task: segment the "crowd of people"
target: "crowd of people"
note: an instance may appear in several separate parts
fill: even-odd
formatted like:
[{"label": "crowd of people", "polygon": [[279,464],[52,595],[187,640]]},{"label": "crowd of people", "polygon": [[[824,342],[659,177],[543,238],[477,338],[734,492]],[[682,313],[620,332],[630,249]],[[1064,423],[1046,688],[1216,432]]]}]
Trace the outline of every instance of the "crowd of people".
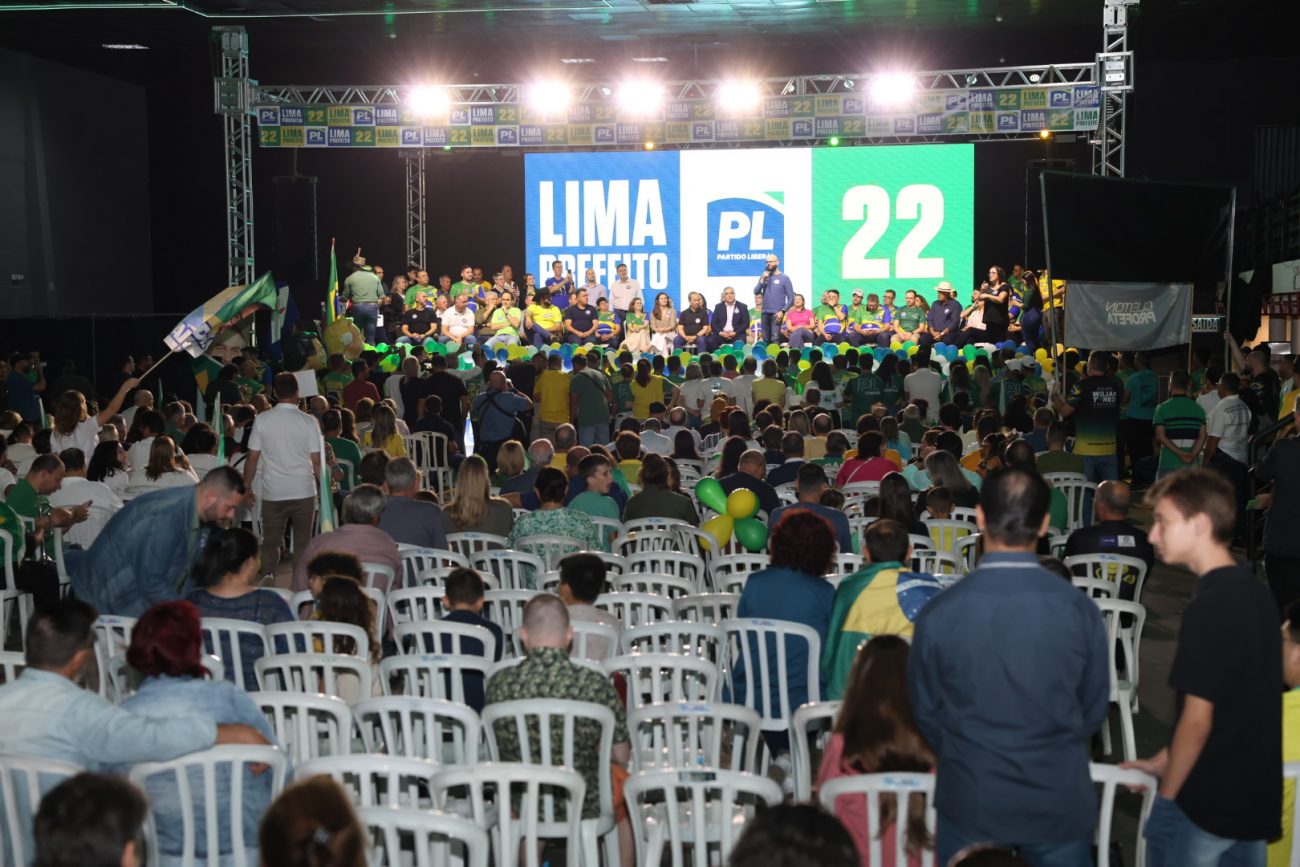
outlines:
[{"label": "crowd of people", "polygon": [[[587,781],[583,817],[598,814],[602,774],[626,779],[632,747],[626,686],[590,667],[618,653],[614,642],[592,636],[574,659],[574,623],[629,627],[598,600],[613,579],[608,561],[627,522],[656,518],[698,528],[713,512],[694,492],[701,480],[754,494],[767,563],[745,579],[733,616],[799,624],[817,635],[820,658],[793,647],[785,684],[739,667],[730,673],[728,700],[771,708],[783,689],[792,708],[815,698],[843,701],[815,775],[818,787],[845,776],[906,771],[936,774],[937,835],[914,800],[868,816],[862,797],[837,801],[834,821],[810,807],[769,809],[732,852],[732,864],[763,863],[762,845],[796,847],[797,829],[819,828],[820,863],[868,863],[871,838],[905,839],[910,861],[932,848],[940,863],[1090,864],[1095,803],[1087,760],[1112,698],[1104,618],[1060,558],[1105,553],[1188,568],[1200,583],[1182,618],[1171,677],[1179,708],[1167,750],[1131,764],[1160,780],[1146,832],[1149,864],[1259,863],[1282,827],[1283,726],[1297,723],[1279,685],[1299,683],[1300,551],[1285,519],[1300,497],[1296,438],[1281,436],[1252,467],[1251,435],[1296,411],[1295,362],[1227,344],[1230,367],[1201,353],[1162,388],[1145,353],[1067,352],[1052,370],[1037,357],[1043,306],[1032,272],[1014,269],[1021,309],[1013,317],[1011,279],[995,267],[964,311],[947,283],[932,306],[912,291],[902,306],[854,290],[847,308],[830,289],[810,312],[771,259],[754,316],[728,292],[710,314],[698,292],[680,314],[657,298],[648,317],[623,268],[612,286],[576,285],[559,263],[543,287],[470,268],[432,288],[423,270],[391,281],[361,261],[340,294],[371,343],[381,320],[402,349],[396,371],[378,349],[330,356],[309,397],[293,372],[276,372],[255,348],[231,361],[218,417],[143,389],[133,363],[105,390],[69,370],[49,386],[38,354],[11,356],[0,428],[0,529],[14,586],[40,603],[26,628],[24,673],[0,687],[0,753],[54,758],[86,769],[46,795],[33,828],[40,865],[86,864],[88,842],[135,864],[145,809],[153,812],[164,857],[183,848],[175,791],[150,785],[143,794],[120,779],[139,763],[165,761],[221,743],[273,745],[277,737],[246,692],[258,688],[252,645],[217,683],[207,678],[203,644],[202,617],[275,624],[301,617],[285,596],[306,591],[313,618],[358,627],[368,641],[314,649],[363,657],[368,676],[339,679],[337,694],[352,704],[402,687],[381,677],[381,659],[402,653],[367,592],[409,586],[405,551],[449,548],[452,533],[488,533],[510,551],[536,537],[573,541],[549,593],[534,574],[517,633],[522,662],[490,676],[464,675],[463,702],[474,710],[522,698],[549,698],[599,704],[614,716],[611,768],[599,766],[598,730],[580,730],[574,767]],[[274,800],[269,781],[248,772],[244,838],[267,865],[361,864],[364,834],[341,789],[320,778],[297,783]],[[80,686],[93,664],[97,616],[136,617],[126,659],[143,683],[119,706]],[[478,650],[499,662],[512,638],[483,608],[490,575],[462,566],[439,577],[445,619],[487,630]],[[978,565],[961,578],[914,569],[918,537],[936,542],[954,521],[979,534]],[[1265,512],[1265,584],[1231,552],[1245,534],[1247,505]],[[763,731],[777,776],[790,770],[791,732]],[[713,538],[697,550],[711,562],[737,551],[731,539]],[[1059,473],[1096,483],[1079,508]],[[1130,514],[1139,489],[1154,513],[1149,534]],[[619,849],[634,864],[631,826],[620,811]],[[518,733],[497,743],[503,760],[523,755]],[[434,454],[415,454],[413,435],[437,434]],[[1116,596],[1138,602],[1139,581],[1120,581]],[[1248,504],[1251,472],[1271,489]],[[427,340],[453,342],[465,358],[432,349]],[[938,345],[980,348],[953,357]],[[548,349],[565,334],[577,349]]]}]

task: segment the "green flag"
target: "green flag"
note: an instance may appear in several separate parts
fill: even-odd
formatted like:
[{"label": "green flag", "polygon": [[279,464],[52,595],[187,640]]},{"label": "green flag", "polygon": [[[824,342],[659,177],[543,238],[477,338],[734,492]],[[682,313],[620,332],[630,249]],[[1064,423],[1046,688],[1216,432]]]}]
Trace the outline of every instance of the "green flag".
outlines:
[{"label": "green flag", "polygon": [[330,266],[327,288],[327,292],[325,316],[325,324],[328,325],[334,322],[336,318],[337,296],[339,286],[337,260],[334,239],[331,239]]},{"label": "green flag", "polygon": [[275,309],[278,295],[271,273],[267,272],[250,285],[232,286],[212,297],[181,320],[163,340],[173,352],[184,351],[195,359],[206,353],[216,334],[252,314],[259,308]]},{"label": "green flag", "polygon": [[320,442],[320,462],[318,516],[318,533],[321,534],[334,531],[336,525],[334,515],[332,493],[332,486],[330,482],[330,470],[326,460],[324,439],[322,435]]}]

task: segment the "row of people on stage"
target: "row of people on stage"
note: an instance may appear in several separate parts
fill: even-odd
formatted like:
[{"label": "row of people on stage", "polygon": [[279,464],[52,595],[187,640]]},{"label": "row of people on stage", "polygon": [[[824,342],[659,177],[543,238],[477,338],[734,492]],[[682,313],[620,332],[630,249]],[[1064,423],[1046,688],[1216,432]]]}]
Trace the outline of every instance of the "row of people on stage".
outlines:
[{"label": "row of people on stage", "polygon": [[[995,265],[964,307],[950,281],[938,282],[933,303],[916,290],[907,290],[899,304],[895,289],[876,294],[853,288],[845,299],[837,289],[826,289],[812,306],[780,269],[777,257],[771,256],[754,290],[754,309],[736,299],[735,288],[727,286],[711,310],[701,292],[689,292],[686,305],[679,310],[668,292],[659,292],[647,310],[641,284],[627,276],[627,265],[618,265],[617,278],[608,288],[597,281],[594,269],[588,269],[580,285],[558,260],[544,285],[538,288],[532,273],[517,287],[509,265],[495,274],[492,283],[480,278],[481,270],[466,266],[455,284],[444,274],[436,287],[429,284],[427,272],[416,268],[414,285],[403,274],[396,277],[379,307],[392,342],[422,344],[427,340],[493,349],[515,345],[571,343],[666,354],[677,348],[706,352],[737,341],[779,343],[798,348],[826,341],[887,348],[896,343],[967,345],[1015,339],[1036,348],[1042,343],[1043,301],[1034,273],[1016,265],[1010,278],[1002,267]],[[357,325],[364,327],[365,309]]]}]

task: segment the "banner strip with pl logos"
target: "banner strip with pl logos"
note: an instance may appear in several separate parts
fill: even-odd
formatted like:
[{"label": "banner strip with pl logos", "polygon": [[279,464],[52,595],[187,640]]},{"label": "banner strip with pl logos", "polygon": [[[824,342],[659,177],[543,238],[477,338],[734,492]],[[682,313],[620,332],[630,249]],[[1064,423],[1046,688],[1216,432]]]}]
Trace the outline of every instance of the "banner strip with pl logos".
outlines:
[{"label": "banner strip with pl logos", "polygon": [[500,147],[557,148],[637,145],[649,141],[666,144],[692,144],[813,140],[834,136],[847,138],[930,135],[1010,134],[1042,131],[1090,131],[1098,128],[1100,99],[1098,86],[1073,84],[958,90],[929,90],[916,93],[904,105],[875,103],[871,97],[842,94],[768,97],[753,111],[722,113],[712,100],[668,100],[653,118],[630,115],[613,102],[576,103],[562,113],[545,115],[527,103],[453,104],[439,115],[418,114],[405,105],[265,105],[256,107],[261,147],[337,147],[446,148]]}]

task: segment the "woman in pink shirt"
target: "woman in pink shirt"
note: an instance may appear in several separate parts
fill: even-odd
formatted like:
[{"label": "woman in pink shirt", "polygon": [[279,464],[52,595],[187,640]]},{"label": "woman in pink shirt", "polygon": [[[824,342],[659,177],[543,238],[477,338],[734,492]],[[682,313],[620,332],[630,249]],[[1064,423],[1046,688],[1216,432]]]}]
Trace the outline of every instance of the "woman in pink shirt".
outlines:
[{"label": "woman in pink shirt", "polygon": [[859,438],[857,456],[843,463],[835,479],[835,486],[841,488],[850,483],[863,482],[878,482],[891,472],[897,471],[897,466],[891,461],[883,456],[884,450],[884,438],[878,431],[870,431]]},{"label": "woman in pink shirt", "polygon": [[806,308],[804,296],[796,293],[793,297],[793,305],[785,314],[783,330],[786,335],[791,349],[800,349],[807,343],[811,343],[815,341],[814,327],[815,319],[813,312]]},{"label": "woman in pink shirt", "polygon": [[[935,756],[918,729],[907,698],[906,675],[909,646],[906,640],[896,635],[875,636],[860,648],[848,680],[841,708],[818,773],[817,788],[836,778],[852,775],[885,772],[932,772]],[[898,807],[895,796],[881,795],[879,817],[868,817],[865,795],[838,797],[834,812],[853,838],[863,867],[904,867],[895,861]],[[925,806],[920,796],[910,797],[905,816],[907,867],[920,867],[922,850],[934,846],[925,824]],[[871,835],[879,836],[882,856],[879,862],[869,860]]]}]

